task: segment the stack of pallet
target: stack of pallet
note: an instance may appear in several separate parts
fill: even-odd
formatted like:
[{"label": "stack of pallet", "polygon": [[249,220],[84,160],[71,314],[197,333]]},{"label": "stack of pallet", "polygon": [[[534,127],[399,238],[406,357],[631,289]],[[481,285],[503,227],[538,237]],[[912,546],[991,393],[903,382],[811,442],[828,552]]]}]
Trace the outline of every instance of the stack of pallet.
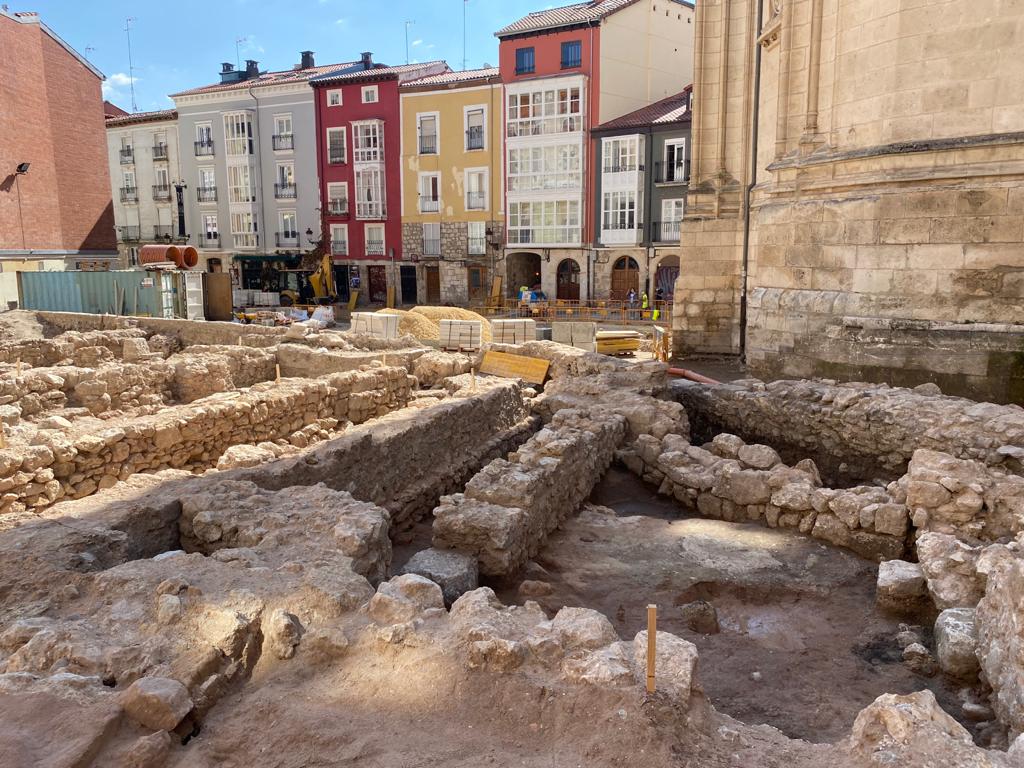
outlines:
[{"label": "stack of pallet", "polygon": [[481,348],[482,336],[482,323],[478,321],[456,320],[440,320],[440,341],[443,349],[453,351],[477,351]]},{"label": "stack of pallet", "polygon": [[529,319],[517,319],[513,320],[496,320],[491,322],[494,343],[513,344],[520,344],[537,339],[536,321]]},{"label": "stack of pallet", "polygon": [[596,352],[607,355],[621,355],[632,354],[639,350],[640,343],[645,336],[637,331],[623,330],[621,331],[606,331],[598,332],[596,336]]},{"label": "stack of pallet", "polygon": [[596,345],[597,325],[593,322],[553,322],[552,327],[552,341],[593,352],[597,351]]},{"label": "stack of pallet", "polygon": [[400,316],[389,314],[362,312],[353,312],[351,316],[351,332],[362,333],[381,339],[393,339],[398,337]]}]

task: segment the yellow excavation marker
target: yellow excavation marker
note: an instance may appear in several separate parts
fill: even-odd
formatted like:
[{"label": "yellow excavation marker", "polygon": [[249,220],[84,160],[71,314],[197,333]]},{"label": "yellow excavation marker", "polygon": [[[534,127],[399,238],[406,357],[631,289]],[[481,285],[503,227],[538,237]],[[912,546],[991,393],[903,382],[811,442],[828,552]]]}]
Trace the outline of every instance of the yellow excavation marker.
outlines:
[{"label": "yellow excavation marker", "polygon": [[648,693],[655,693],[656,638],[657,606],[653,604],[649,604],[647,608],[647,655],[646,678],[646,688]]}]

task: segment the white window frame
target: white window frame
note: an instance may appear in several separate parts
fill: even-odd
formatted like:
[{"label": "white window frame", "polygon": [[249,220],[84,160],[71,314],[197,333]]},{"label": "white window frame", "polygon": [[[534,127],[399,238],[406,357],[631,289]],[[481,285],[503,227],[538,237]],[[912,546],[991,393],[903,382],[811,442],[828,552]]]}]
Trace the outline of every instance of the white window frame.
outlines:
[{"label": "white window frame", "polygon": [[[425,154],[435,156],[440,154],[440,113],[436,111],[430,112],[416,113],[416,124],[417,154],[421,155]],[[423,134],[423,123],[425,119],[433,119],[434,123],[434,137],[435,143],[434,148],[434,152],[424,154],[421,141]]]},{"label": "white window frame", "polygon": [[[283,235],[290,233],[294,233],[294,239],[298,242],[298,224],[297,213],[295,209],[288,209],[278,211],[278,220],[279,232]],[[285,219],[291,217],[294,226],[294,230],[286,229]]]},{"label": "white window frame", "polygon": [[[250,111],[225,112],[222,119],[225,136],[225,155],[233,157],[241,157],[255,155],[253,122],[254,118]],[[240,147],[248,151],[235,151]]]},{"label": "white window frame", "polygon": [[506,94],[506,137],[513,137],[576,133],[584,130],[585,96],[583,85],[579,80],[553,88],[537,89],[517,89]]},{"label": "white window frame", "polygon": [[[348,213],[349,207],[348,182],[329,182],[327,185],[328,206],[327,215],[345,215],[338,213],[331,213],[331,201],[337,199],[344,200],[344,212]],[[340,190],[340,195],[334,194]]]},{"label": "white window frame", "polygon": [[[364,248],[367,256],[376,256],[385,257],[387,253],[386,236],[386,229],[384,223],[368,223],[364,225]],[[380,236],[380,241],[382,245],[381,254],[370,254],[368,250],[368,245],[371,239],[370,234],[379,230]]]},{"label": "white window frame", "polygon": [[154,180],[155,186],[163,186],[170,187],[170,175],[168,169],[165,167],[158,167],[154,169]]},{"label": "white window frame", "polygon": [[[440,222],[424,222],[422,225],[423,251],[423,256],[441,256],[441,227]],[[428,239],[437,243],[436,251],[428,251],[427,244]]]},{"label": "white window frame", "polygon": [[200,122],[195,124],[195,142],[212,142],[213,138],[212,122],[207,121],[205,122]]},{"label": "white window frame", "polygon": [[508,147],[506,154],[506,181],[508,192],[513,193],[583,189],[584,148],[579,141],[571,141],[552,144],[533,144]]},{"label": "white window frame", "polygon": [[121,150],[125,151],[133,149],[132,137],[131,134],[125,134],[120,137],[121,146]]},{"label": "white window frame", "polygon": [[[510,244],[574,245],[582,241],[582,216],[583,210],[580,199],[566,199],[509,201],[507,205],[508,210],[507,231]],[[561,213],[565,214],[563,220],[559,221]],[[551,224],[544,223],[549,217]]]},{"label": "white window frame", "polygon": [[[293,135],[294,131],[292,113],[278,113],[273,116],[274,122],[274,135],[282,136],[283,135]],[[288,130],[285,132],[281,130],[281,126],[286,123]]]},{"label": "white window frame", "polygon": [[[331,251],[332,255],[349,255],[348,224],[330,224],[331,242]],[[345,243],[344,251],[335,251],[335,243],[340,241]],[[339,239],[339,232],[341,236]]]},{"label": "white window frame", "polygon": [[[356,218],[365,220],[383,219],[386,215],[386,179],[383,170],[377,166],[370,166],[357,169],[355,173]],[[360,194],[367,191],[377,193],[377,198],[361,199]],[[360,185],[363,178],[371,175],[376,184]]]},{"label": "white window frame", "polygon": [[672,198],[668,199],[662,199],[661,204],[662,222],[675,222],[682,221],[685,214],[685,198]]},{"label": "white window frame", "polygon": [[[377,85],[370,85],[368,86],[363,86],[361,90],[361,100],[363,104],[379,103],[379,91]],[[371,96],[373,98],[367,98]]]},{"label": "white window frame", "polygon": [[[489,169],[488,167],[465,168],[464,199],[465,211],[485,211],[489,210],[489,192],[490,188]],[[470,202],[470,195],[473,191],[469,182],[470,178],[475,175],[481,175],[481,188],[479,191],[483,196],[483,206],[478,208],[471,207]]]},{"label": "white window frame", "polygon": [[235,248],[254,248],[258,246],[258,220],[255,211],[232,211],[230,215],[230,224],[233,244]]},{"label": "white window frame", "polygon": [[276,164],[276,182],[280,184],[288,184],[295,185],[294,161],[280,162]]},{"label": "white window frame", "polygon": [[[248,164],[232,164],[227,166],[228,180],[228,204],[251,204],[256,202],[256,195],[253,170]],[[247,180],[249,184],[243,185],[243,180]],[[246,194],[235,194],[243,190]],[[237,179],[231,177],[237,175]]]},{"label": "white window frame", "polygon": [[[488,112],[486,104],[478,104],[476,105],[468,105],[463,107],[464,115],[463,123],[464,129],[464,151],[468,152],[487,151],[489,143],[488,128]],[[482,130],[483,142],[483,147],[479,149],[469,149],[469,114],[477,111],[481,111],[483,120]]]},{"label": "white window frame", "polygon": [[[602,152],[601,163],[602,173],[608,174],[615,173],[633,172],[639,170],[640,158],[640,150],[638,136],[633,135],[602,138]],[[616,163],[622,159],[624,153],[626,157],[626,167],[614,170]]]},{"label": "white window frame", "polygon": [[[342,89],[331,89],[327,91],[327,107],[338,107],[343,106],[343,94]],[[335,103],[334,100],[336,96],[337,101]]]},{"label": "white window frame", "polygon": [[[633,190],[614,190],[602,192],[601,226],[603,231],[636,231],[640,224],[639,202],[637,192]],[[632,216],[632,222],[628,221]]]},{"label": "white window frame", "polygon": [[[441,195],[441,176],[440,172],[435,172],[420,172],[418,175],[418,209],[420,213],[428,214],[433,213],[438,213],[442,210]],[[436,190],[436,197],[426,195],[423,190],[427,189],[426,181],[432,178],[435,182],[433,186]],[[425,209],[423,204],[425,199],[429,199],[436,204],[436,210],[431,210]]]},{"label": "white window frame", "polygon": [[136,175],[134,170],[123,170],[122,175],[123,187],[127,189],[134,189],[137,191]]},{"label": "white window frame", "polygon": [[[347,134],[347,129],[343,126],[327,127],[325,136],[326,140],[327,157],[328,165],[334,164],[339,165],[347,164],[348,159]],[[331,140],[332,133],[339,133],[341,137],[342,159],[340,163],[332,163],[330,154]]]},{"label": "white window frame", "polygon": [[[486,237],[486,229],[487,223],[483,221],[475,222],[467,222],[467,250],[469,255],[486,255],[487,248]],[[483,246],[479,249],[474,249],[474,241],[479,241]],[[480,234],[473,234],[475,230]]]},{"label": "white window frame", "polygon": [[202,215],[202,232],[203,234],[201,242],[204,244],[213,238],[208,237],[212,232],[215,238],[219,238],[219,229],[218,214],[214,213],[207,213]]},{"label": "white window frame", "polygon": [[[671,164],[676,168],[682,168],[685,173],[686,151],[686,146],[687,142],[686,138],[679,138],[675,139],[670,139],[665,141],[663,151],[663,162],[666,169],[669,167],[669,148],[673,147],[677,148],[673,156],[677,159]],[[684,179],[674,178],[677,183],[681,183]]]},{"label": "white window frame", "polygon": [[[383,121],[376,119],[352,122],[353,138],[353,162],[370,162],[379,163],[384,161],[384,138]],[[362,146],[363,141],[374,137],[376,138],[376,147]],[[363,128],[370,130],[364,135]]]}]

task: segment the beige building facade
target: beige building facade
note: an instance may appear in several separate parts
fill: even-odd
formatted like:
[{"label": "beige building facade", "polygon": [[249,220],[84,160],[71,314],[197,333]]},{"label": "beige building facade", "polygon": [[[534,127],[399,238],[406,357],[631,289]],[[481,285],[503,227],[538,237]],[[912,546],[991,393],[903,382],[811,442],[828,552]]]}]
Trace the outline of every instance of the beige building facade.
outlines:
[{"label": "beige building facade", "polygon": [[1024,183],[1024,6],[1003,0],[962,3],[943,0],[760,0],[703,0],[696,9],[692,178],[681,233],[681,272],[675,288],[674,341],[677,352],[744,353],[752,370],[770,375],[819,376],[912,384],[933,380],[947,391],[1024,402]]}]

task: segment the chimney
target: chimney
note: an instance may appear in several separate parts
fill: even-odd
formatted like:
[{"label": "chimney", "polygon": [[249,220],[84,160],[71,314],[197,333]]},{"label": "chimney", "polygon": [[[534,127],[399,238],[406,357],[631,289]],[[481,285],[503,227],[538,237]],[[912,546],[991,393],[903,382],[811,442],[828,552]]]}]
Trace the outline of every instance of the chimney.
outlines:
[{"label": "chimney", "polygon": [[369,69],[373,67],[372,52],[361,52],[361,63],[364,69]]},{"label": "chimney", "polygon": [[222,69],[221,70],[221,74],[230,73],[234,71],[234,65],[228,62],[223,62],[221,65]]},{"label": "chimney", "polygon": [[306,50],[301,52],[301,57],[300,70],[312,69],[315,65],[314,60],[314,52]]},{"label": "chimney", "polygon": [[255,78],[259,76],[258,62],[255,60],[246,60],[246,64],[245,75],[246,79]]}]

